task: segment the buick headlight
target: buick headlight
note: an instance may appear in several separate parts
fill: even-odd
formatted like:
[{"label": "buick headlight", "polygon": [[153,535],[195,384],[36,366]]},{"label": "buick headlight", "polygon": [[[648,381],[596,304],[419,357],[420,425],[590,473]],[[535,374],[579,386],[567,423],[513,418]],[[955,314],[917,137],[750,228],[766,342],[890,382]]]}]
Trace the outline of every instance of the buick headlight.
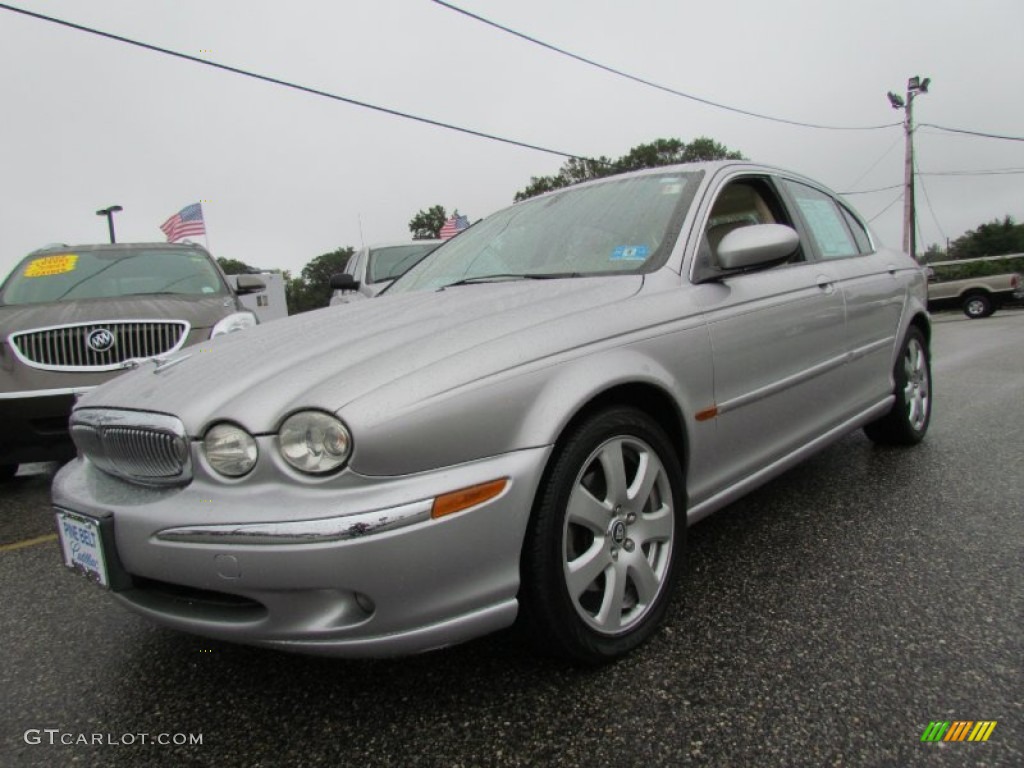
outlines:
[{"label": "buick headlight", "polygon": [[229,477],[239,477],[248,473],[255,466],[258,455],[258,448],[255,438],[243,429],[232,424],[220,423],[208,430],[203,441],[203,449],[207,460],[211,467],[219,473]]},{"label": "buick headlight", "polygon": [[212,338],[236,331],[254,327],[258,322],[254,313],[247,311],[233,313],[223,318],[214,325],[211,334],[210,338]]},{"label": "buick headlight", "polygon": [[319,411],[303,411],[294,414],[284,421],[279,432],[279,445],[282,456],[293,467],[304,472],[317,474],[326,473],[341,467],[349,458],[352,443],[350,434],[342,422],[331,414]]}]

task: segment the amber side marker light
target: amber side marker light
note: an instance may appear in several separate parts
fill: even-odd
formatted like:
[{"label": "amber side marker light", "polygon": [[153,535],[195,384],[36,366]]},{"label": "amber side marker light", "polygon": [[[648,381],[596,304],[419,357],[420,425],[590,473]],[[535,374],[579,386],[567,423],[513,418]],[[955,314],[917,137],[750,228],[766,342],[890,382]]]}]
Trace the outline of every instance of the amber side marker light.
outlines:
[{"label": "amber side marker light", "polygon": [[718,415],[718,410],[716,405],[696,413],[695,417],[697,421],[701,422],[713,419]]},{"label": "amber side marker light", "polygon": [[508,484],[508,478],[500,479],[458,490],[437,497],[434,501],[431,513],[431,517],[436,519],[445,516],[467,509],[492,499],[501,494]]}]

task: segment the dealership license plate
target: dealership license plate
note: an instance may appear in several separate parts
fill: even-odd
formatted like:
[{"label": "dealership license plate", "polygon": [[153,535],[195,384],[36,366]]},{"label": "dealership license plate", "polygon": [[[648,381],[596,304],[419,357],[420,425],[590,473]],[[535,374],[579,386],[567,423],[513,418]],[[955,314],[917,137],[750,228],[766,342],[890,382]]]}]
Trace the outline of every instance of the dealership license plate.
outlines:
[{"label": "dealership license plate", "polygon": [[101,585],[109,588],[110,582],[104,551],[99,520],[61,510],[56,510],[56,521],[65,565]]}]

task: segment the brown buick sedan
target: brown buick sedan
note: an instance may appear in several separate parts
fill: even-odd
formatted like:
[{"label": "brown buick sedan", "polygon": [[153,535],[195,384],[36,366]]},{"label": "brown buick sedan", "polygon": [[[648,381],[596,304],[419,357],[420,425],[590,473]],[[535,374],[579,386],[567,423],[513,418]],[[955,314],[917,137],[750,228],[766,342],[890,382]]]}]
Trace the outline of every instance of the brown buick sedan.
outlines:
[{"label": "brown buick sedan", "polygon": [[237,294],[261,289],[262,280],[241,276],[239,291],[234,291],[209,253],[198,245],[162,244],[111,244],[107,245],[50,246],[27,255],[0,286],[0,480],[14,476],[19,463],[65,459],[75,455],[66,424],[76,396],[139,364],[141,360],[167,355],[196,342],[257,324],[255,316],[241,307]]}]

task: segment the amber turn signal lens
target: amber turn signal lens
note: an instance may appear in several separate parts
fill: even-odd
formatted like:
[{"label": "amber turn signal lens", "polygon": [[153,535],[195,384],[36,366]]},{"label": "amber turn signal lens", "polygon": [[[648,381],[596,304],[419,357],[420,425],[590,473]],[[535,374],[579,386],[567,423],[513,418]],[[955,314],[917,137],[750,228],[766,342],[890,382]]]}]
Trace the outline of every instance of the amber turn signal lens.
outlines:
[{"label": "amber turn signal lens", "polygon": [[437,497],[434,501],[431,513],[431,517],[435,519],[455,513],[483,503],[501,494],[508,484],[508,478],[500,479],[458,490]]}]

